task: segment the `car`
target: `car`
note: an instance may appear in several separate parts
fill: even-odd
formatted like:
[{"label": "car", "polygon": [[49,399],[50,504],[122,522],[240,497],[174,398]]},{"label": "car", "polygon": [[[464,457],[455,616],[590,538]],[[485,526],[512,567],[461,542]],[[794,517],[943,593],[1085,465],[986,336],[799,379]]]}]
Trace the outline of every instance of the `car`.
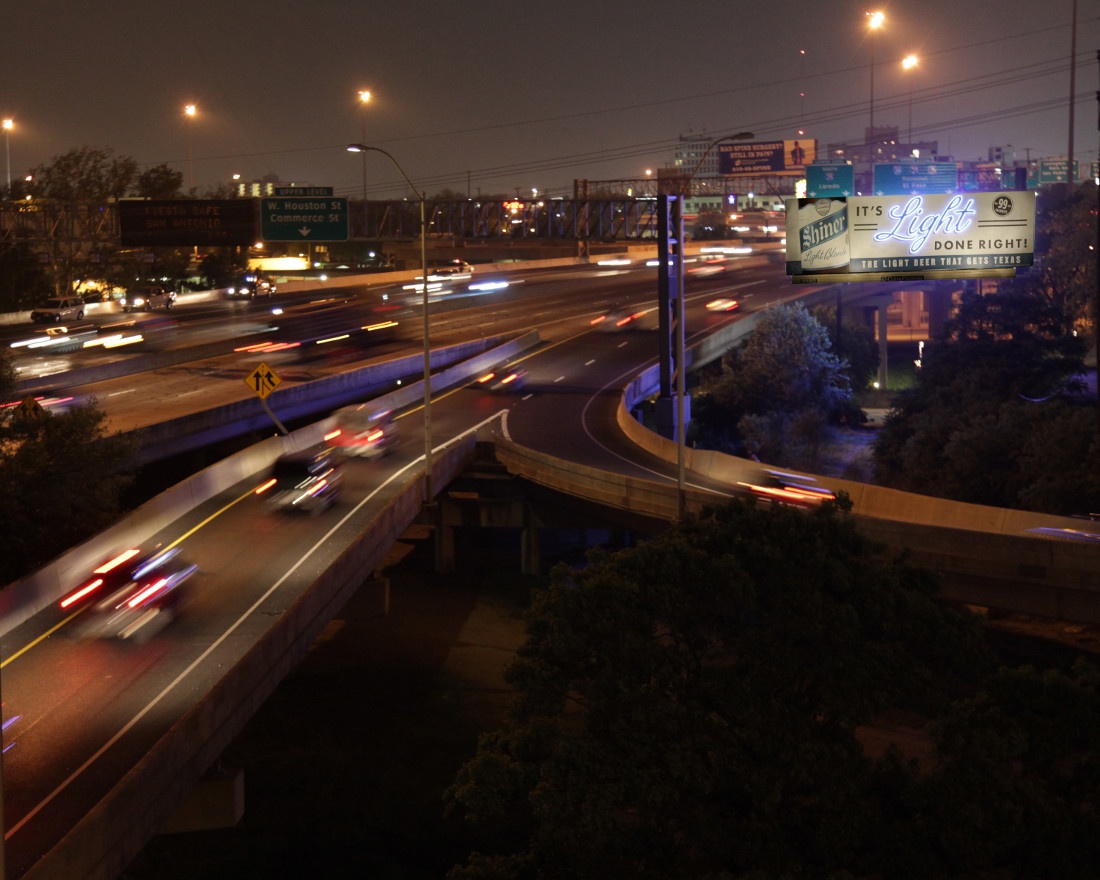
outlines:
[{"label": "car", "polygon": [[429,269],[429,277],[436,276],[440,277],[460,275],[471,275],[473,272],[473,267],[469,263],[459,259],[455,259],[443,265]]},{"label": "car", "polygon": [[737,299],[723,297],[707,302],[705,307],[708,311],[715,312],[730,312],[738,310],[740,305]]},{"label": "car", "polygon": [[82,349],[87,343],[97,339],[99,334],[98,327],[93,324],[63,325],[59,324],[35,330],[32,337],[15,341],[9,344],[11,349],[22,349],[28,352],[38,354],[52,354],[65,353]]},{"label": "car", "polygon": [[494,369],[478,377],[477,383],[491,391],[500,392],[517,391],[526,385],[527,371],[519,367],[505,365]]},{"label": "car", "polygon": [[589,324],[602,332],[619,332],[630,329],[637,329],[641,327],[640,321],[652,310],[644,307],[638,307],[627,305],[616,305],[594,319]]},{"label": "car", "polygon": [[814,477],[808,475],[791,473],[769,469],[761,471],[753,482],[738,482],[755,497],[774,503],[792,506],[806,507],[837,499],[835,493],[826,487],[817,485]]},{"label": "car", "polygon": [[173,307],[176,297],[176,293],[161,286],[149,286],[129,289],[120,301],[121,308],[125,312],[137,310],[147,311],[159,308],[169,310]]},{"label": "car", "polygon": [[128,547],[105,560],[92,571],[75,590],[65,595],[58,605],[63,610],[71,610],[82,606],[92,599],[115,591],[171,562],[178,555],[178,548],[143,550],[139,547]]},{"label": "car", "polygon": [[226,292],[229,297],[236,298],[270,298],[277,290],[275,283],[259,272],[249,272],[239,276],[227,287]]},{"label": "car", "polygon": [[389,410],[380,410],[376,405],[362,403],[344,407],[334,412],[335,426],[326,436],[326,442],[346,456],[376,458],[385,455],[397,440],[397,429]]},{"label": "car", "polygon": [[268,497],[269,503],[273,508],[287,512],[302,512],[317,514],[331,507],[340,495],[342,487],[342,471],[331,449],[326,448],[320,451],[302,451],[283,454],[274,463],[267,479],[255,491],[257,495],[271,493]]},{"label": "car", "polygon": [[198,570],[198,566],[180,557],[175,551],[169,554],[160,554],[153,565],[143,566],[119,587],[104,595],[89,608],[77,629],[78,634],[84,637],[113,639],[144,642],[177,618],[187,598],[185,585]]},{"label": "car", "polygon": [[81,299],[74,297],[56,297],[50,299],[42,306],[31,311],[31,320],[37,323],[58,323],[62,321],[83,320],[85,313],[85,305]]}]

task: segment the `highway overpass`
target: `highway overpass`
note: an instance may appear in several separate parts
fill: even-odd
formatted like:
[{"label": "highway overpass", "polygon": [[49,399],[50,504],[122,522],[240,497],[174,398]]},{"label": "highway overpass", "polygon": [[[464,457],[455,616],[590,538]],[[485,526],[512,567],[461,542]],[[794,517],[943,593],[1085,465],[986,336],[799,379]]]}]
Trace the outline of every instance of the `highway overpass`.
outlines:
[{"label": "highway overpass", "polygon": [[[5,761],[10,877],[115,877],[196,783],[352,592],[371,579],[384,554],[408,524],[422,515],[424,485],[415,414],[403,447],[387,461],[348,468],[352,498],[336,517],[276,522],[251,493],[258,476],[282,449],[310,446],[324,436],[325,422],[250,447],[152,500],[130,518],[3,593],[4,618],[13,622],[4,640],[4,698],[34,717]],[[432,486],[443,488],[467,465],[477,440],[494,445],[496,457],[513,475],[579,498],[669,522],[677,516],[680,502],[674,446],[639,427],[629,414],[652,387],[653,354],[646,334],[581,334],[530,349],[528,387],[522,395],[497,396],[464,385],[484,364],[455,365],[450,392],[443,375],[432,381],[441,398],[432,408],[438,446],[433,455]],[[955,599],[991,605],[1041,596],[1046,613],[1093,620],[1100,549],[1094,541],[1049,538],[1050,531],[1080,527],[1082,522],[958,505],[829,480],[852,495],[861,524],[897,547],[910,547],[949,574]],[[54,610],[57,597],[104,555],[104,547],[177,540],[202,564],[205,578],[193,614],[148,644],[126,652],[64,639],[65,618]],[[690,511],[736,494],[735,484],[757,464],[691,450],[685,502]],[[488,359],[517,356],[531,341],[517,338],[515,351],[480,354]],[[734,336],[746,330],[732,322],[718,331]],[[53,765],[51,756],[64,745],[66,760]]]}]

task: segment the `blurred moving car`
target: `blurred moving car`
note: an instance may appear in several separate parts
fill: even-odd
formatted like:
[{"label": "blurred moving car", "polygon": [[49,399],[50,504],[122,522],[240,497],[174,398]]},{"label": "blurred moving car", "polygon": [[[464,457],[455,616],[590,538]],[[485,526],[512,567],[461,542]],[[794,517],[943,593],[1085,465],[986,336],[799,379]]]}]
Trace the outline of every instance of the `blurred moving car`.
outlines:
[{"label": "blurred moving car", "polygon": [[249,272],[240,275],[232,281],[226,290],[228,296],[236,298],[270,298],[276,291],[276,284],[262,273],[258,272]]},{"label": "blurred moving car", "polygon": [[618,332],[630,329],[640,329],[640,322],[652,309],[643,307],[627,306],[615,306],[591,321],[590,325],[603,332]]},{"label": "blurred moving car", "polygon": [[756,497],[772,502],[796,506],[806,506],[819,504],[825,501],[835,500],[836,496],[832,490],[816,484],[816,480],[811,476],[772,470],[763,470],[754,482],[739,482],[738,485],[745,487]]},{"label": "blurred moving car", "polygon": [[343,407],[334,413],[336,425],[326,436],[326,442],[344,455],[371,458],[376,458],[386,454],[397,439],[397,429],[389,410],[380,410],[373,404],[363,403]]},{"label": "blurred moving car", "polygon": [[478,377],[477,383],[493,392],[512,391],[517,391],[526,385],[527,371],[523,368],[512,366],[501,366]]},{"label": "blurred moving car", "polygon": [[472,275],[473,271],[472,265],[460,259],[454,259],[443,265],[429,269],[429,277],[435,276],[442,277],[460,275]]},{"label": "blurred moving car", "polygon": [[723,297],[710,301],[706,303],[706,310],[713,312],[731,312],[739,309],[739,300]]},{"label": "blurred moving car", "polygon": [[177,548],[147,552],[135,546],[123,550],[97,566],[77,589],[65,596],[60,603],[60,608],[65,610],[80,606],[93,597],[115,590],[154,571],[161,566],[170,562],[179,552]]},{"label": "blurred moving car", "polygon": [[255,490],[256,495],[271,493],[267,498],[272,507],[288,512],[301,511],[317,514],[332,506],[341,493],[342,483],[342,472],[331,449],[326,448],[320,451],[303,451],[284,454],[274,462],[268,479]]},{"label": "blurred moving car", "polygon": [[85,616],[77,631],[82,637],[144,641],[156,634],[177,617],[186,597],[183,585],[198,571],[198,566],[181,558],[177,547],[145,557],[138,548],[130,548],[103,564],[93,572],[94,577],[60,602],[63,610],[80,605],[87,600],[92,603],[85,611]]},{"label": "blurred moving car", "polygon": [[43,306],[31,310],[31,320],[37,323],[57,323],[63,320],[67,321],[84,319],[85,307],[81,299],[74,297],[49,298]]},{"label": "blurred moving car", "polygon": [[160,308],[170,310],[174,305],[176,298],[175,292],[158,285],[130,288],[120,301],[120,306],[124,312],[139,310],[147,311]]},{"label": "blurred moving car", "polygon": [[34,331],[34,336],[9,343],[12,349],[23,349],[34,354],[55,354],[75,351],[84,347],[89,341],[97,339],[99,335],[99,328],[93,324],[59,324]]}]

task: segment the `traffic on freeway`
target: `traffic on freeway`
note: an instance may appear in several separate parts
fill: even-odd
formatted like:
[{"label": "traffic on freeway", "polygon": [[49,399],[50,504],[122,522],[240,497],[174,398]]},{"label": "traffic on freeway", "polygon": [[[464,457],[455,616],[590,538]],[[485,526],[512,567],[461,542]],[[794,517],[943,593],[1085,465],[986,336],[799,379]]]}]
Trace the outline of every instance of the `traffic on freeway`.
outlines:
[{"label": "traffic on freeway", "polygon": [[[416,477],[423,450],[422,413],[415,409],[386,416],[396,427],[382,455],[349,455],[330,437],[327,465],[301,479],[326,479],[338,468],[340,488],[304,516],[289,515],[285,505],[272,505],[259,490],[276,472],[256,474],[190,511],[139,546],[103,547],[98,568],[73,578],[53,605],[3,635],[5,719],[18,717],[18,739],[4,762],[9,876],[20,877],[95,805],[243,655],[382,509]],[[645,302],[654,295],[652,270],[621,267],[556,273],[551,280],[525,279],[482,299],[466,296],[467,306],[432,314],[441,339],[484,331],[487,326],[541,330],[547,343],[529,357],[504,364],[509,373],[522,371],[523,382],[487,386],[472,375],[468,384],[438,393],[432,404],[432,436],[436,446],[477,426],[584,463],[673,480],[666,467],[631,454],[613,428],[610,389],[656,358],[655,333],[642,329],[607,335],[592,331],[591,319],[615,302]],[[715,295],[736,295],[746,311],[777,296],[768,271],[748,270],[723,285],[689,292],[689,327],[706,327],[714,318],[705,303]],[[114,422],[122,411],[163,417],[166,385],[143,382],[138,374],[91,388]],[[179,371],[202,394],[170,405],[167,410],[211,405],[220,386],[232,384],[235,394],[248,394],[239,373],[225,366],[197,374],[193,366]],[[106,388],[128,381],[134,392],[112,396]],[[419,341],[398,338],[395,350],[408,349]],[[186,303],[173,310],[187,327]],[[285,491],[310,494],[296,483]]]}]

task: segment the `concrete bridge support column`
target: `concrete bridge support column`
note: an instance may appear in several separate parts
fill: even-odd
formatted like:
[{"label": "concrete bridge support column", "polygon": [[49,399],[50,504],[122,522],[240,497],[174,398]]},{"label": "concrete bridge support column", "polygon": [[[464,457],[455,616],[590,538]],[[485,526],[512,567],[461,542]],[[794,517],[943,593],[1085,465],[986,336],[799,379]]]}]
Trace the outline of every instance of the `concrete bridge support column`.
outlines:
[{"label": "concrete bridge support column", "polygon": [[530,505],[524,504],[524,516],[525,524],[521,531],[521,573],[527,575],[538,575],[540,571],[541,560],[540,543],[540,531],[538,527],[533,521],[532,513]]}]

